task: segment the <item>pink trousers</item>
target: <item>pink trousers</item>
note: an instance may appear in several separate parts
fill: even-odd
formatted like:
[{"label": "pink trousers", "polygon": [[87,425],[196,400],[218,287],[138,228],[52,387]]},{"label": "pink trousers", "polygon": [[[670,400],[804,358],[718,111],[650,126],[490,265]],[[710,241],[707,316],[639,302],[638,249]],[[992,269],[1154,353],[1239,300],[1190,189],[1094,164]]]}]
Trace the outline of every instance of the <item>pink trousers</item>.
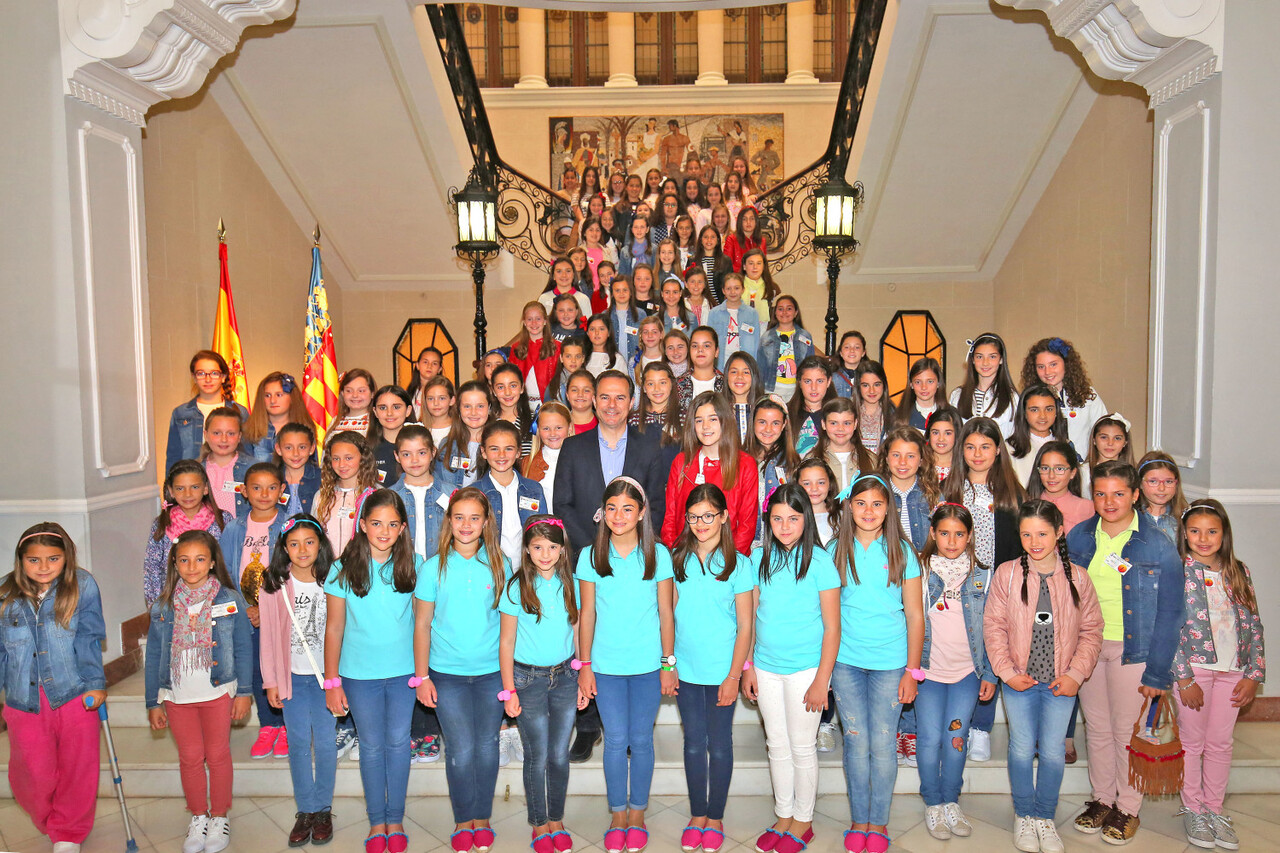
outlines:
[{"label": "pink trousers", "polygon": [[188,808],[193,814],[223,816],[229,812],[232,802],[233,769],[229,738],[230,734],[232,697],[225,694],[219,698],[203,702],[184,704],[165,702],[164,707],[179,755],[180,777]]},{"label": "pink trousers", "polygon": [[1184,782],[1181,796],[1184,807],[1196,811],[1205,809],[1222,814],[1233,754],[1233,731],[1240,709],[1231,704],[1232,692],[1243,676],[1242,672],[1219,672],[1193,667],[1193,674],[1204,695],[1204,704],[1196,712],[1186,707],[1178,693],[1180,738],[1185,751]]},{"label": "pink trousers", "polygon": [[37,829],[55,842],[83,843],[92,829],[99,781],[100,740],[98,712],[86,710],[78,696],[56,709],[51,709],[45,693],[40,689],[40,713],[29,713],[5,706],[3,713],[10,739],[9,783],[17,803],[29,815]]},{"label": "pink trousers", "polygon": [[1092,793],[1092,799],[1131,815],[1139,815],[1144,796],[1128,784],[1129,764],[1127,748],[1144,700],[1139,690],[1146,664],[1122,664],[1123,641],[1104,641],[1095,669],[1079,690],[1080,707],[1085,718],[1088,750],[1088,772]]}]

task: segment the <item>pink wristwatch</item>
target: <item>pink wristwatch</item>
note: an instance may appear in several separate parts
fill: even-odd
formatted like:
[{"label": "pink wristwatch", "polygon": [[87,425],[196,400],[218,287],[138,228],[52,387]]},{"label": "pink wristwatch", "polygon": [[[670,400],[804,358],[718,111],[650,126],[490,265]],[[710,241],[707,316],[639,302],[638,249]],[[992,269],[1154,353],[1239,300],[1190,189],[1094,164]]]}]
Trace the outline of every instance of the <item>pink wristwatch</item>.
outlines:
[{"label": "pink wristwatch", "polygon": [[504,702],[517,695],[515,690],[506,690],[504,689],[497,694],[498,700]]},{"label": "pink wristwatch", "polygon": [[907,671],[915,681],[920,682],[925,681],[926,676],[925,670],[917,668],[915,669],[908,668]]}]

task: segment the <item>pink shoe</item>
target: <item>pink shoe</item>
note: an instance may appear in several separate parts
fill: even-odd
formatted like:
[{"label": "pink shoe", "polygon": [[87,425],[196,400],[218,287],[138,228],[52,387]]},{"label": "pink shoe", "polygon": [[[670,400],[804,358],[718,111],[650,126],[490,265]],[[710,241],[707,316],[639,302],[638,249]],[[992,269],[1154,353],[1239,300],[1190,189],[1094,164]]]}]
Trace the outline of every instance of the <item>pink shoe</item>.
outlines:
[{"label": "pink shoe", "polygon": [[687,826],[682,833],[680,841],[682,850],[687,851],[691,851],[701,849],[704,829],[692,826]]},{"label": "pink shoe", "polygon": [[869,832],[867,835],[867,853],[886,853],[891,845],[891,839],[885,834],[877,832]]},{"label": "pink shoe", "polygon": [[571,835],[566,831],[562,830],[551,833],[551,839],[556,853],[565,853],[572,850],[573,843]]},{"label": "pink shoe", "polygon": [[470,829],[456,831],[450,836],[451,848],[458,853],[466,853],[472,849],[473,845],[473,831]]},{"label": "pink shoe", "polygon": [[387,853],[406,853],[409,845],[408,839],[406,834],[402,832],[387,834]]},{"label": "pink shoe", "polygon": [[282,728],[271,726],[264,726],[259,729],[259,734],[250,751],[250,758],[255,759],[260,759],[272,757],[275,742]]},{"label": "pink shoe", "polygon": [[648,829],[637,827],[629,827],[626,832],[626,844],[628,853],[638,853],[646,848],[649,837]]},{"label": "pink shoe", "polygon": [[776,848],[777,853],[798,853],[807,849],[807,845],[813,840],[814,834],[811,827],[802,836],[798,837],[790,832],[784,833],[781,840]]},{"label": "pink shoe", "polygon": [[850,829],[844,832],[844,849],[850,853],[865,853],[867,846],[867,831]]},{"label": "pink shoe", "polygon": [[289,754],[289,747],[286,727],[280,727],[273,748],[273,754],[275,758],[282,758],[287,759]]},{"label": "pink shoe", "polygon": [[716,853],[721,847],[725,839],[724,833],[722,831],[710,828],[705,828],[702,833],[702,850],[706,853]]},{"label": "pink shoe", "polygon": [[387,849],[387,836],[384,834],[376,834],[367,838],[364,844],[365,853],[384,853]]},{"label": "pink shoe", "polygon": [[535,853],[554,853],[555,849],[552,839],[552,833],[546,833],[539,835],[534,830],[532,833],[532,838],[531,847]]},{"label": "pink shoe", "polygon": [[619,853],[626,849],[627,830],[620,828],[612,828],[607,830],[604,836],[604,849],[609,853]]},{"label": "pink shoe", "polygon": [[473,844],[475,849],[481,853],[486,853],[494,844],[496,837],[494,832],[491,827],[480,827],[473,830]]},{"label": "pink shoe", "polygon": [[782,838],[782,834],[771,827],[763,832],[757,839],[755,844],[755,848],[758,853],[769,853],[777,848],[778,843]]}]

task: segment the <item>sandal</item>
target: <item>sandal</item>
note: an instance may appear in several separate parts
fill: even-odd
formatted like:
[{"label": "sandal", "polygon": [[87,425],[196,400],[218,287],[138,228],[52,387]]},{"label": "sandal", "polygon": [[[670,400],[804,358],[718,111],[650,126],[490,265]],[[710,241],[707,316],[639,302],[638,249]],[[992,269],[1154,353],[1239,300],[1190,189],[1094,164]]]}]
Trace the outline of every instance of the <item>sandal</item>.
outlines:
[{"label": "sandal", "polygon": [[687,852],[701,849],[704,829],[690,825],[685,828],[681,835],[680,842],[682,850]]},{"label": "sandal", "polygon": [[626,842],[628,853],[639,853],[647,846],[649,835],[647,828],[637,827],[629,827],[626,832]]}]

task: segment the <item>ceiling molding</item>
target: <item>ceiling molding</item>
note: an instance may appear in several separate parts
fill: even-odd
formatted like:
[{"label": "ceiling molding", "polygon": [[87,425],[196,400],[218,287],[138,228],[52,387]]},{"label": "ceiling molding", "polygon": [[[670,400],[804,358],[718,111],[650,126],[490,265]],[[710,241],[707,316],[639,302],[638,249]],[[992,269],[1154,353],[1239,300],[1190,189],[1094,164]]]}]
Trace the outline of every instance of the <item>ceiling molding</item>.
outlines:
[{"label": "ceiling molding", "polygon": [[1104,78],[1132,82],[1145,88],[1152,109],[1221,71],[1224,42],[1224,0],[994,0],[1014,9],[1044,11],[1055,34],[1072,41],[1093,72]]},{"label": "ceiling molding", "polygon": [[[551,108],[563,110],[565,115],[573,115],[575,110],[607,110],[616,112],[619,108],[619,90],[598,87],[486,88],[481,90],[485,108],[495,110],[515,108]],[[781,101],[787,104],[827,104],[834,107],[840,88],[840,83],[819,83],[804,85],[780,83],[762,84],[730,84],[717,87],[711,95],[718,106],[750,107],[754,112]],[[708,107],[709,93],[704,87],[644,85],[627,89],[625,99],[626,109],[654,106],[690,105],[703,109]]]}]

